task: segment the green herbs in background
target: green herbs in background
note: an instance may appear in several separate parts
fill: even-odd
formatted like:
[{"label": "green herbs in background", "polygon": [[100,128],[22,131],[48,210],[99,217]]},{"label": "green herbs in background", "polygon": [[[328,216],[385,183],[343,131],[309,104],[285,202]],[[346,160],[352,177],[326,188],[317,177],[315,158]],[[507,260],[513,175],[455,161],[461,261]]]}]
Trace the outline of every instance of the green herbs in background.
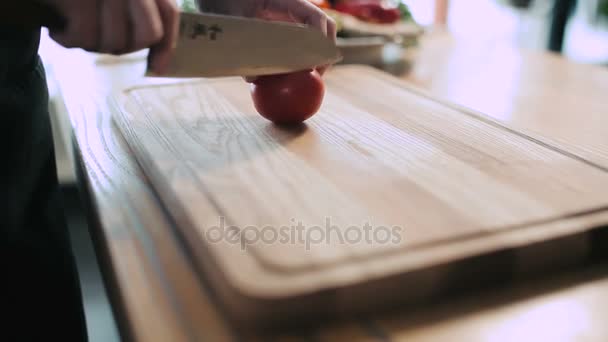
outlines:
[{"label": "green herbs in background", "polygon": [[198,8],[195,2],[197,0],[181,0],[181,4],[180,7],[182,11],[187,12],[198,12]]},{"label": "green herbs in background", "polygon": [[413,18],[410,10],[408,6],[403,1],[399,1],[398,7],[401,14],[401,20],[405,21],[409,21],[413,20]]},{"label": "green herbs in background", "polygon": [[608,18],[608,0],[598,0],[598,15],[605,18]]}]

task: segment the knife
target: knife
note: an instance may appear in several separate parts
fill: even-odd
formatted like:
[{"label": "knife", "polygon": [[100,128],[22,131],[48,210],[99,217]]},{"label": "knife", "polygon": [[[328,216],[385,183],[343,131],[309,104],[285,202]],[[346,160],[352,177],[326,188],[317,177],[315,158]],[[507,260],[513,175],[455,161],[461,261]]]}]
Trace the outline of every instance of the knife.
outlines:
[{"label": "knife", "polygon": [[[175,52],[167,73],[162,77],[201,77],[248,76],[256,76],[291,72],[308,69],[318,66],[334,64],[342,59],[341,54],[335,43],[318,30],[299,24],[267,21],[255,19],[213,14],[182,12],[180,16],[180,30]],[[0,23],[14,25],[25,28],[46,27],[50,29],[63,29],[67,22],[52,8],[38,1],[18,0],[0,0]],[[146,76],[156,76],[148,69]]]},{"label": "knife", "polygon": [[181,13],[180,32],[174,57],[171,61],[167,77],[186,77],[255,76],[291,72],[336,63],[342,58],[339,50],[333,41],[328,38],[319,30],[313,29],[304,25],[222,15],[194,13]]}]

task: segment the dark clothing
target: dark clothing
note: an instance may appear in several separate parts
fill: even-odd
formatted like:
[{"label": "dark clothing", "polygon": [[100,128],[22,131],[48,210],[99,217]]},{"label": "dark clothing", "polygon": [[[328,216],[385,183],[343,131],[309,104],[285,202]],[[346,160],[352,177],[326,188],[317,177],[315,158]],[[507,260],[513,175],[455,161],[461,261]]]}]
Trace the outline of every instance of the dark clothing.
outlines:
[{"label": "dark clothing", "polygon": [[21,31],[0,26],[0,155],[3,160],[0,173],[0,312],[4,318],[0,322],[0,341],[83,341],[85,334],[82,304],[64,218],[56,172],[51,129],[48,111],[48,94],[44,70],[37,53],[40,36],[40,31]]}]

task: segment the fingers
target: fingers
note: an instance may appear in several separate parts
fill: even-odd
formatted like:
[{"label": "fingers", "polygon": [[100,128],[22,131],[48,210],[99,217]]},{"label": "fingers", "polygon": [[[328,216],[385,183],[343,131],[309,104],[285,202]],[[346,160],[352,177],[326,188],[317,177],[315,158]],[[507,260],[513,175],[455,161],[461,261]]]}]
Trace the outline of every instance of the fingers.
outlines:
[{"label": "fingers", "polygon": [[257,18],[266,20],[271,21],[292,22],[297,22],[298,20],[294,18],[288,13],[272,12],[274,11],[263,10],[265,11],[258,11],[255,15]]},{"label": "fingers", "polygon": [[102,52],[116,54],[124,53],[130,50],[131,38],[130,17],[128,9],[127,2],[122,0],[106,0],[102,2],[101,15],[101,37],[99,40],[100,45],[99,50]]},{"label": "fingers", "polygon": [[[308,0],[266,0],[261,2],[262,5],[250,13],[262,19],[280,21],[296,22],[306,24],[321,31],[327,36],[335,42],[336,40],[336,22],[328,16],[323,11]],[[327,71],[330,66],[321,66],[315,69],[322,75]],[[255,81],[256,77],[243,77],[246,82],[251,83]]]},{"label": "fingers", "polygon": [[[304,0],[305,4],[301,4],[301,1],[292,1],[293,6],[289,8],[291,15],[303,23],[315,28],[320,29],[326,36],[336,42],[337,27],[335,21],[327,15],[320,9],[313,5],[308,0]],[[331,67],[327,65],[316,68],[317,72],[322,75]],[[310,11],[311,4],[315,11]]]},{"label": "fingers", "polygon": [[304,24],[307,24],[314,28],[316,28],[320,30],[326,35],[327,35],[327,29],[328,17],[323,13],[318,13],[319,11],[309,13],[306,18],[305,16]]},{"label": "fingers", "polygon": [[[335,22],[332,18],[328,18],[327,23],[327,36],[333,40],[335,43],[336,41],[337,27]],[[330,65],[326,65],[317,68],[318,73],[322,76],[324,75],[327,70],[331,67]]]},{"label": "fingers", "polygon": [[179,10],[174,0],[156,0],[164,30],[164,34],[161,40],[156,44],[151,47],[149,57],[150,68],[157,74],[163,74],[166,72],[175,49],[179,31]]},{"label": "fingers", "polygon": [[97,13],[97,7],[93,4],[82,2],[76,2],[70,4],[59,2],[57,10],[67,19],[67,26],[60,31],[54,30],[50,30],[49,35],[56,41],[65,47],[70,48],[78,47],[89,51],[93,51],[97,48],[99,35],[98,29],[99,23],[99,19]]},{"label": "fingers", "polygon": [[336,32],[336,25],[333,19],[329,17],[319,8],[307,0],[293,0],[289,1],[281,0],[266,0],[263,6],[260,10],[286,16],[297,22],[305,24],[320,30],[330,38],[335,40]]},{"label": "fingers", "polygon": [[328,16],[321,10],[307,0],[288,1],[287,3],[289,7],[287,9],[290,14],[301,23],[309,25],[314,28],[321,30],[325,34],[327,34],[327,28]]},{"label": "fingers", "polygon": [[133,24],[133,29],[130,47],[135,51],[147,48],[161,40],[164,34],[163,23],[161,17],[160,12],[155,0],[129,0],[129,11],[131,15],[131,20]]},{"label": "fingers", "polygon": [[327,36],[334,41],[335,44],[337,37],[337,25],[335,21],[335,20],[328,16],[327,19]]},{"label": "fingers", "polygon": [[[327,37],[335,42],[336,41],[337,27],[335,21],[327,15],[320,9],[309,1],[307,0],[294,0],[290,1],[278,0],[267,0],[265,6],[262,10],[265,12],[273,13],[277,16],[289,17],[293,21],[305,24],[322,31]],[[322,75],[328,70],[329,66],[321,66],[316,69]],[[271,18],[273,17],[265,13],[265,18]]]},{"label": "fingers", "polygon": [[67,19],[67,26],[60,31],[50,30],[50,36],[60,44],[69,48],[80,48],[90,51],[118,54],[136,51],[156,45],[156,54],[160,68],[166,64],[177,36],[179,15],[177,7],[174,0],[66,0],[57,2],[57,10]]}]

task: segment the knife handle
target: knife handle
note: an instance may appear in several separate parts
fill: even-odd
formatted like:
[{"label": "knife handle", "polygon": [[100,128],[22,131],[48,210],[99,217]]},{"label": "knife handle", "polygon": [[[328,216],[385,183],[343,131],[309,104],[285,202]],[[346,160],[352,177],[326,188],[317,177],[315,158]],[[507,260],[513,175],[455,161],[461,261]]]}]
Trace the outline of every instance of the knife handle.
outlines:
[{"label": "knife handle", "polygon": [[0,25],[9,26],[27,29],[34,29],[44,27],[55,30],[61,30],[65,28],[67,22],[65,18],[59,14],[57,10],[49,5],[35,0],[0,0]]}]

